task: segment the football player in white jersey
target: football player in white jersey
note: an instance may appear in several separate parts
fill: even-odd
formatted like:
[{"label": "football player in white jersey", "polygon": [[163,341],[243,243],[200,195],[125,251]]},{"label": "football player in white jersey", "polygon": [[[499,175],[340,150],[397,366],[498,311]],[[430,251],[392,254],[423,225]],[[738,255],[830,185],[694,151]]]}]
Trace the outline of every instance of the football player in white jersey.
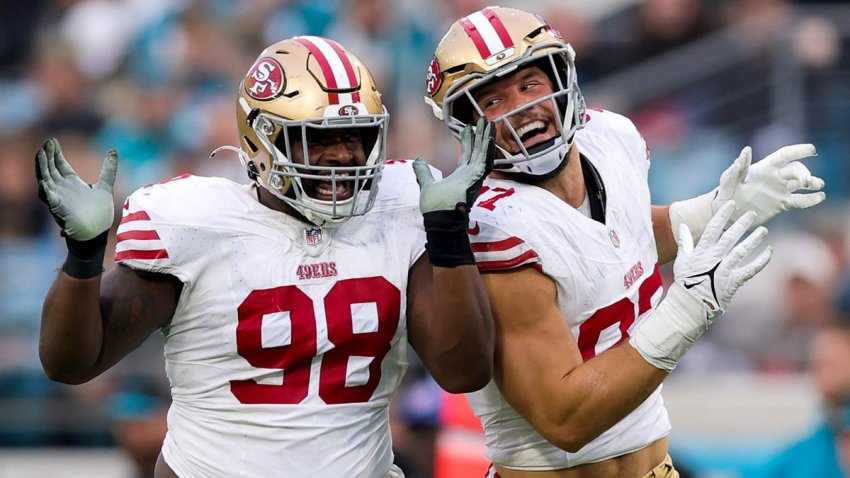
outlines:
[{"label": "football player in white jersey", "polygon": [[[577,84],[573,50],[560,34],[539,16],[511,8],[488,7],[455,21],[438,45],[426,76],[426,101],[456,136],[481,116],[496,124],[497,159],[471,214],[469,235],[489,295],[498,332],[493,383],[467,397],[485,429],[487,452],[493,464],[487,475],[505,478],[625,478],[678,476],[667,453],[670,424],[660,393],[661,383],[692,344],[727,306],[738,288],[767,265],[772,250],[751,255],[767,233],[761,225],[783,209],[808,207],[824,200],[823,192],[795,193],[798,189],[819,191],[824,185],[797,160],[815,154],[813,145],[791,145],[752,165],[748,147],[723,175],[716,190],[694,199],[662,207],[651,206],[648,187],[649,149],[631,121],[617,113],[586,108]],[[658,265],[674,260],[674,280],[664,296]]]},{"label": "football player in white jersey", "polygon": [[106,156],[99,181],[91,187],[80,179],[63,156],[57,141],[50,138],[36,156],[40,192],[67,239],[68,256],[44,302],[40,348],[42,363],[50,379],[73,384],[86,382],[106,371],[157,329],[164,335],[166,366],[172,394],[167,433],[156,470],[156,477],[403,477],[393,461],[387,408],[407,365],[411,345],[438,383],[450,393],[472,392],[491,380],[494,334],[489,304],[466,233],[469,208],[492,164],[495,148],[487,120],[465,130],[459,168],[439,182],[423,159],[386,161],[387,114],[369,71],[357,58],[332,40],[304,35],[273,44],[261,53],[238,88],[237,113],[240,148],[223,147],[238,154],[254,182],[242,185],[225,179],[184,175],[136,190],[125,202],[117,231],[116,268],[101,274],[107,234],[113,223],[113,186],[118,158],[114,150]]}]

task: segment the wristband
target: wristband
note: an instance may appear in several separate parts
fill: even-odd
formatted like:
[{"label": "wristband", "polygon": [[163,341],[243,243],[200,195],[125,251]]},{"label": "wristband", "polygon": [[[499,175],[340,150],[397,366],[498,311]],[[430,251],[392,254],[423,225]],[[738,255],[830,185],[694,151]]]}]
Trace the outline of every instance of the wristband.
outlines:
[{"label": "wristband", "polygon": [[679,229],[679,225],[683,223],[687,225],[693,236],[694,242],[698,242],[706,226],[713,216],[714,212],[712,206],[712,202],[717,193],[716,189],[712,191],[690,199],[671,203],[669,207],[669,215],[674,235],[678,234]]},{"label": "wristband", "polygon": [[65,261],[61,269],[70,276],[76,279],[89,279],[99,276],[103,271],[103,263],[109,230],[106,230],[97,236],[91,239],[83,241],[78,241],[71,238],[66,235],[65,237],[68,253]]},{"label": "wristband", "polygon": [[694,297],[677,281],[670,286],[664,299],[655,310],[638,325],[629,342],[648,363],[660,369],[672,372],[690,347],[708,328],[710,320],[702,303]]},{"label": "wristband", "polygon": [[468,214],[465,209],[458,208],[454,210],[440,210],[423,213],[427,242],[425,247],[428,252],[430,263],[435,266],[451,268],[462,265],[474,265],[475,261],[467,233],[468,221]]}]

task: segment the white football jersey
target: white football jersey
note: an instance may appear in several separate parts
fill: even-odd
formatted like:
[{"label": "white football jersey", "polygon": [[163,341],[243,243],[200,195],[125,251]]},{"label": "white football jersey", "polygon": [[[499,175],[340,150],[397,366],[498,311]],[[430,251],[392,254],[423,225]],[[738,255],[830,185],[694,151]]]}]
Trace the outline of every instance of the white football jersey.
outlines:
[{"label": "white football jersey", "polygon": [[[557,285],[558,306],[569,325],[583,356],[587,360],[626,340],[635,323],[656,307],[663,293],[651,220],[650,195],[647,180],[649,165],[648,151],[644,141],[628,118],[607,111],[590,110],[586,127],[578,132],[575,140],[581,152],[597,169],[607,195],[605,223],[591,219],[544,189],[512,181],[488,179],[471,213],[470,235],[478,266],[482,272],[532,266],[551,278]],[[645,402],[625,418],[576,453],[569,453],[550,444],[517,412],[505,401],[493,381],[483,389],[467,396],[473,410],[480,419],[485,430],[488,457],[502,467],[529,470],[555,470],[604,460],[638,450],[669,433],[670,423],[658,388]]]},{"label": "white football jersey", "polygon": [[367,215],[352,218],[334,230],[310,226],[258,203],[253,186],[236,184],[228,180],[186,175],[137,190],[126,201],[117,238],[116,261],[132,268],[174,275],[184,283],[173,320],[164,329],[166,367],[173,397],[163,451],[166,461],[180,477],[384,477],[393,463],[387,406],[408,364],[406,313],[409,269],[424,252],[425,235],[418,205],[418,187],[409,161],[389,161],[384,169],[376,205]]}]

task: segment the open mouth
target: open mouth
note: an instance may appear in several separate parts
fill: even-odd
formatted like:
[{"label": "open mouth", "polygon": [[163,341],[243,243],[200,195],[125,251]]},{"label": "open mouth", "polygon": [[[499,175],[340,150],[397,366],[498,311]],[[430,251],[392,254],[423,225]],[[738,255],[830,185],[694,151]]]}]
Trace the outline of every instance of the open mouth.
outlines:
[{"label": "open mouth", "polygon": [[337,179],[335,182],[330,180],[314,180],[304,181],[305,191],[313,199],[325,201],[331,201],[335,199],[338,201],[347,199],[353,196],[354,185],[352,179],[345,179],[345,176],[337,175]]},{"label": "open mouth", "polygon": [[525,124],[520,127],[516,131],[523,145],[527,149],[550,139],[550,135],[547,134],[549,129],[546,123],[540,120],[536,120]]}]

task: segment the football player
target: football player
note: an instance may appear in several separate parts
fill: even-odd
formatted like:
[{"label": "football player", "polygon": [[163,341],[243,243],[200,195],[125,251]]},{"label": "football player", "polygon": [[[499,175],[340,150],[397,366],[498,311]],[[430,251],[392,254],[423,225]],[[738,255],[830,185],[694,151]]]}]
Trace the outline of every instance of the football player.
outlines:
[{"label": "football player", "polygon": [[[493,464],[487,476],[583,478],[676,477],[666,444],[671,425],[660,394],[661,384],[692,344],[726,308],[737,289],[769,263],[771,249],[753,254],[767,232],[761,225],[782,210],[810,206],[824,200],[823,193],[795,194],[796,189],[820,190],[824,185],[797,160],[815,154],[813,145],[791,145],[750,166],[751,149],[747,148],[721,178],[719,188],[698,198],[663,207],[651,207],[648,180],[649,148],[630,120],[613,112],[586,108],[577,81],[573,49],[553,27],[537,15],[510,8],[488,7],[455,21],[437,47],[426,77],[426,101],[456,136],[483,116],[496,126],[497,158],[471,213],[469,235],[490,298],[498,334],[493,383],[467,397],[485,429],[487,452]],[[674,259],[674,279],[664,295],[658,265]]]},{"label": "football player", "polygon": [[51,379],[72,384],[83,383],[103,373],[158,329],[164,335],[166,367],[172,393],[167,433],[157,467],[157,477],[403,477],[393,463],[387,408],[407,366],[410,345],[439,384],[451,393],[469,392],[483,387],[491,379],[494,332],[489,306],[467,237],[468,209],[493,161],[491,127],[483,121],[463,132],[460,166],[447,179],[436,181],[424,159],[386,161],[387,114],[369,71],[356,57],[332,40],[302,35],[272,45],[261,53],[238,88],[237,109],[240,148],[224,147],[238,154],[254,182],[245,186],[225,179],[184,175],[139,189],[124,202],[115,251],[116,268],[101,275],[107,234],[113,223],[113,189],[118,155],[109,151],[97,183],[89,187],[73,170],[53,138],[36,154],[39,188],[68,243],[68,257],[44,301],[40,349],[43,367]]}]

